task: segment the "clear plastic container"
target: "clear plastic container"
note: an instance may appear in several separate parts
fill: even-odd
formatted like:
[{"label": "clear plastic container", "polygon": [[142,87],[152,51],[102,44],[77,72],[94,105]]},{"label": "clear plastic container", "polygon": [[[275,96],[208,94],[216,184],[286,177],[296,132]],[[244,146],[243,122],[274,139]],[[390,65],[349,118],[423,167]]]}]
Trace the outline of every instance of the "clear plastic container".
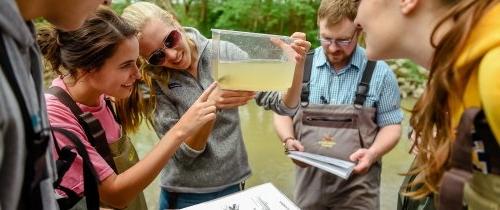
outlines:
[{"label": "clear plastic container", "polygon": [[214,79],[219,83],[222,89],[257,91],[284,91],[291,86],[294,73],[295,61],[292,55],[290,46],[281,48],[271,41],[272,38],[277,38],[289,44],[293,41],[290,37],[284,36],[225,30],[212,29],[212,63]]}]

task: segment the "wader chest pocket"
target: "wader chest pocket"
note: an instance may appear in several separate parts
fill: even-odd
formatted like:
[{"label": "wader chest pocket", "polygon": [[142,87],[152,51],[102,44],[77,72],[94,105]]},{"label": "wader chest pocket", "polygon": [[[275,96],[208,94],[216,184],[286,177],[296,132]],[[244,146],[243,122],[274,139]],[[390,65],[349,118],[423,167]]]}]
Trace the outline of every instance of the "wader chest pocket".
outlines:
[{"label": "wader chest pocket", "polygon": [[337,113],[337,114],[317,112],[307,112],[305,111],[301,120],[302,126],[300,126],[300,131],[297,136],[304,146],[306,152],[309,152],[345,160],[349,160],[350,155],[357,150],[363,147],[363,144],[360,138],[357,122],[357,117],[355,114],[345,113]]},{"label": "wader chest pocket", "polygon": [[303,125],[316,126],[335,128],[357,128],[357,119],[356,115],[352,114],[339,114],[332,116],[325,113],[312,113],[304,112],[304,115],[302,121]]}]

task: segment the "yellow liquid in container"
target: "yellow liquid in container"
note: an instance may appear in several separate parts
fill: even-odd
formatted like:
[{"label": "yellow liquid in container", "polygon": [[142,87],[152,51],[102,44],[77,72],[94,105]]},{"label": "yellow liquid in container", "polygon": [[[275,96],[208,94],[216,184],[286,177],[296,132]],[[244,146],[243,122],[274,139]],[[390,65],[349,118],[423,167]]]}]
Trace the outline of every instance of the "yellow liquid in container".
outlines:
[{"label": "yellow liquid in container", "polygon": [[291,86],[294,73],[295,63],[272,60],[250,60],[252,61],[240,62],[222,62],[218,63],[218,67],[217,80],[222,89],[257,91],[286,91]]}]

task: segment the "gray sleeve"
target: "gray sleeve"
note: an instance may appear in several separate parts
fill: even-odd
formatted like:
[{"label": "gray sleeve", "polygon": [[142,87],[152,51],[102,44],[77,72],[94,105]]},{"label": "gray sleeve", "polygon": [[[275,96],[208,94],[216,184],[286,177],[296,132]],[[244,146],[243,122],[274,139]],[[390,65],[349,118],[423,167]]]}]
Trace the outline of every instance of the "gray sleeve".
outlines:
[{"label": "gray sleeve", "polygon": [[274,91],[270,92],[258,92],[255,99],[257,104],[267,110],[271,110],[279,115],[294,116],[299,106],[297,105],[296,107],[290,108],[285,105],[282,99],[283,95],[282,93]]},{"label": "gray sleeve", "polygon": [[[165,133],[171,129],[179,120],[181,116],[175,106],[156,83],[154,83],[154,87],[156,90],[156,107],[154,121],[154,128],[157,136],[161,139]],[[183,164],[191,164],[197,156],[198,157],[205,150],[197,151],[191,148],[186,144],[182,143],[175,153],[173,158]]]},{"label": "gray sleeve", "polygon": [[0,168],[2,168],[2,164],[1,163],[3,163],[4,151],[5,147],[4,142],[6,138],[6,131],[5,133],[6,128],[5,121],[2,111],[0,111],[0,164]]},{"label": "gray sleeve", "polygon": [[[7,98],[8,83],[5,77],[4,77],[2,69],[0,65],[0,97],[1,101],[0,110],[0,168],[4,168],[2,164],[4,163],[3,158],[5,153],[5,149],[6,147],[5,142],[9,137],[9,116],[8,103],[10,103],[15,102],[15,98],[10,98],[10,101],[8,97]],[[10,136],[10,138],[15,138],[15,136]],[[13,110],[11,110],[12,112],[13,114]]]}]

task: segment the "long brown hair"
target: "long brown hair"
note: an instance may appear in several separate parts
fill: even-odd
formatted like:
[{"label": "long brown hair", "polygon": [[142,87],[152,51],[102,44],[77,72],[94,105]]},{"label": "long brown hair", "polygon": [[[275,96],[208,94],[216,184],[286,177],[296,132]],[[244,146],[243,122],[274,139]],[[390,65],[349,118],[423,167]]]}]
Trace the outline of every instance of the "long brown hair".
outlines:
[{"label": "long brown hair", "polygon": [[[410,186],[417,187],[416,191],[406,194],[415,198],[421,198],[431,193],[436,193],[444,171],[449,167],[449,158],[454,137],[454,132],[451,120],[452,114],[450,104],[451,101],[463,101],[463,95],[465,91],[465,87],[474,69],[477,69],[477,62],[460,69],[455,69],[454,65],[464,47],[466,41],[472,29],[487,9],[494,3],[499,1],[491,0],[441,0],[442,4],[451,5],[449,10],[434,29],[431,38],[431,45],[436,48],[432,61],[429,78],[425,92],[417,102],[412,112],[410,123],[414,128],[416,137],[415,143],[419,151],[414,168],[409,173],[417,176]],[[436,31],[440,29],[446,21],[453,21],[453,26],[437,44],[433,42]]]},{"label": "long brown hair", "polygon": [[[112,10],[102,7],[97,10],[96,14],[85,21],[82,27],[74,31],[66,32],[50,27],[39,28],[37,35],[37,41],[45,58],[47,67],[60,76],[69,76],[76,81],[79,73],[85,72],[98,71],[104,64],[116,51],[120,43],[124,40],[132,38],[137,35],[137,30],[118,16]],[[140,94],[136,83],[130,98],[116,100],[115,103],[124,131],[129,132],[133,132],[138,129],[142,118],[143,112]]]}]

